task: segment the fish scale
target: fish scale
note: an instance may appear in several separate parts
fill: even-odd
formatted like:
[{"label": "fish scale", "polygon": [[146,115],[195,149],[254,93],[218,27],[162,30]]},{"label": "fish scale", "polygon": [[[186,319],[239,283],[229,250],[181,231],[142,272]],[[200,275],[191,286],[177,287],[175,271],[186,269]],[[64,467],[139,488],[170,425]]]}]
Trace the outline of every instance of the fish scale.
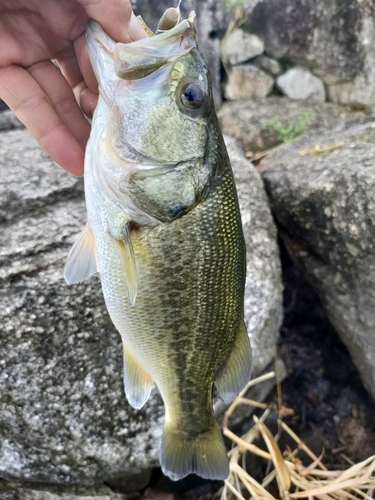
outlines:
[{"label": "fish scale", "polygon": [[235,186],[229,160],[216,118],[207,70],[195,43],[195,31],[191,16],[172,28],[150,38],[127,44],[115,44],[94,21],[88,26],[88,42],[90,58],[99,83],[100,98],[94,115],[85,163],[85,184],[88,224],[71,251],[65,272],[68,283],[77,282],[98,270],[108,312],[123,341],[124,355],[124,382],[127,399],[136,408],[142,407],[148,399],[153,381],[157,385],[165,406],[165,422],[160,459],[163,471],[175,481],[193,472],[211,479],[225,479],[229,473],[228,459],[221,434],[213,414],[212,397],[214,383],[223,402],[230,402],[250,378],[251,352],[244,322],[245,247]]}]

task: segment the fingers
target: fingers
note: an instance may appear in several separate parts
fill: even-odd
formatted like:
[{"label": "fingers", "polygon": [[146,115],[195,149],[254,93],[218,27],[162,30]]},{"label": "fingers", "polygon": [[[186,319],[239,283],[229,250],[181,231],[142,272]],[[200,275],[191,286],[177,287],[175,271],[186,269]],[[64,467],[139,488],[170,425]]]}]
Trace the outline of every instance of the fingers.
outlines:
[{"label": "fingers", "polygon": [[[97,20],[108,34],[117,41],[124,42],[129,42],[133,39],[137,39],[147,36],[143,29],[140,26],[133,13],[129,0],[113,0],[110,4],[105,0],[107,8],[103,8],[103,0],[78,0],[85,8],[89,16]],[[86,115],[91,116],[97,103],[98,85],[89,59],[85,35],[84,33],[73,42],[74,49],[76,56],[73,60],[75,67],[69,67],[66,61],[59,59],[58,61],[65,76],[74,90],[75,95],[82,109]],[[81,83],[78,85],[72,76],[80,71],[84,78],[87,88]]]},{"label": "fingers", "polygon": [[80,70],[85,80],[87,86],[93,93],[98,93],[98,84],[93,71],[89,58],[88,51],[85,34],[83,34],[74,41],[73,45],[76,56],[77,64],[79,64]]},{"label": "fingers", "polygon": [[[76,98],[86,115],[91,116],[97,103],[98,85],[89,59],[85,35],[83,32],[73,43],[75,58],[71,55],[68,57],[60,55],[57,60],[64,75],[74,91]],[[136,39],[147,36],[141,27],[133,14],[129,0],[112,0],[109,4],[107,0],[78,0],[85,9],[88,15],[98,21],[109,35],[117,41],[128,42],[132,39]],[[82,74],[87,87],[81,82]]]},{"label": "fingers", "polygon": [[87,117],[91,118],[93,114],[97,104],[98,100],[98,94],[93,92],[84,85],[83,84],[84,88],[76,93],[76,97],[79,103],[81,108]]},{"label": "fingers", "polygon": [[90,88],[97,93],[98,91],[98,87],[95,76],[89,61],[86,45],[85,35],[83,32],[73,43],[73,47],[59,54],[56,59],[61,71],[71,87],[74,90],[76,86],[80,84],[84,78]]},{"label": "fingers", "polygon": [[60,70],[50,61],[43,61],[33,65],[27,69],[28,73],[32,76],[39,86],[48,97],[54,109],[61,121],[70,131],[84,150],[87,142],[90,130],[90,126],[82,114],[71,88],[69,84],[62,75]]},{"label": "fingers", "polygon": [[125,43],[148,36],[138,23],[132,11],[130,0],[113,0],[109,3],[108,0],[78,0],[80,4],[84,7],[88,15],[99,23],[107,34],[116,41]]},{"label": "fingers", "polygon": [[73,43],[74,51],[72,49],[68,52],[62,53],[56,59],[59,65],[61,71],[69,84],[73,90],[76,100],[87,117],[91,117],[96,106],[98,95],[98,85],[89,60],[86,43],[85,34],[81,34]]},{"label": "fingers", "polygon": [[59,164],[66,170],[74,175],[83,175],[84,149],[89,132],[89,126],[76,103],[70,87],[63,76],[56,67],[52,72],[48,62],[44,67],[41,62],[39,67],[31,68],[32,76],[29,72],[17,65],[12,65],[0,70],[0,96],[14,112],[30,131],[45,151]]},{"label": "fingers", "polygon": [[[91,114],[96,103],[97,84],[88,57],[83,33],[73,42],[75,50],[69,49],[59,55],[58,62],[61,69],[55,67],[52,62],[46,60],[30,65],[27,70],[13,63],[0,69],[0,96],[9,106],[31,132],[45,151],[66,170],[75,175],[82,175],[83,171],[84,152],[90,129],[74,97],[73,89],[85,113]],[[147,36],[133,15],[130,0],[77,0],[84,8],[87,14],[100,23],[105,31],[116,41],[127,42]]]}]

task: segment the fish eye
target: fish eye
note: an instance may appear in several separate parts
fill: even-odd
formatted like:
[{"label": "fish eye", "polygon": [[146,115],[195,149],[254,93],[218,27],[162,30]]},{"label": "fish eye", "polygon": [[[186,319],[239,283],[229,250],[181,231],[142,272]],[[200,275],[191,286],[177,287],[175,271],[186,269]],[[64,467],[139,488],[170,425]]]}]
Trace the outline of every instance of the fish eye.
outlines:
[{"label": "fish eye", "polygon": [[190,82],[185,85],[181,88],[180,95],[180,101],[183,107],[187,108],[189,110],[195,110],[201,108],[205,102],[205,93],[203,89],[199,83],[194,82]]}]

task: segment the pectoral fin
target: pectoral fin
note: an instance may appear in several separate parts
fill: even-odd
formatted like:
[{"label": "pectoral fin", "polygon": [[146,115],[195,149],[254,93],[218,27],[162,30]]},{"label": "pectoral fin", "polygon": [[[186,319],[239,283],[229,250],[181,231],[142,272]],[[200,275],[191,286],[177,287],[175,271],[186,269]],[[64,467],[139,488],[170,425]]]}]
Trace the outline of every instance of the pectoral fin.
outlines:
[{"label": "pectoral fin", "polygon": [[71,250],[68,257],[67,263],[64,270],[64,277],[68,285],[81,282],[97,272],[97,268],[96,247],[94,237],[90,225],[87,223],[83,231],[80,233]]},{"label": "pectoral fin", "polygon": [[149,398],[153,382],[151,376],[141,368],[130,352],[124,346],[124,384],[126,397],[130,405],[137,409],[141,409],[148,399]]},{"label": "pectoral fin", "polygon": [[239,393],[243,389],[250,379],[251,375],[251,369],[252,361],[251,348],[245,325],[246,324],[242,323],[238,331],[234,346],[229,358],[225,364],[219,370],[217,374],[215,383],[219,396],[224,403],[230,403]]},{"label": "pectoral fin", "polygon": [[117,250],[119,254],[121,263],[123,270],[126,284],[128,292],[128,297],[131,304],[134,305],[135,303],[137,292],[137,276],[135,256],[128,226],[125,226],[124,231],[123,229],[122,239],[120,240],[112,236],[115,242]]}]

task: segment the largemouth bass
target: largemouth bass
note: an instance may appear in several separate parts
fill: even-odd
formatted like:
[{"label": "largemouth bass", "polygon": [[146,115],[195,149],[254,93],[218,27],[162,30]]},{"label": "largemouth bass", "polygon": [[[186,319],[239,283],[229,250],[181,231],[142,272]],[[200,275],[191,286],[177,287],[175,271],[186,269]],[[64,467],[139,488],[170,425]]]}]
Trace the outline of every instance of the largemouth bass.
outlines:
[{"label": "largemouth bass", "polygon": [[225,479],[229,473],[227,454],[212,408],[213,386],[225,402],[232,401],[250,378],[251,352],[244,322],[245,247],[235,186],[229,160],[215,114],[208,71],[196,44],[193,14],[186,20],[178,20],[175,26],[151,37],[127,44],[115,43],[96,22],[90,21],[87,30],[89,54],[99,85],[100,94],[85,158],[85,189],[88,223],[72,248],[65,271],[67,283],[79,282],[98,271],[108,312],[123,341],[124,359],[124,383],[126,396],[132,407],[141,408],[149,397],[153,382],[157,384],[165,406],[165,423],[160,458],[163,472],[176,481],[192,472],[210,479]]}]

